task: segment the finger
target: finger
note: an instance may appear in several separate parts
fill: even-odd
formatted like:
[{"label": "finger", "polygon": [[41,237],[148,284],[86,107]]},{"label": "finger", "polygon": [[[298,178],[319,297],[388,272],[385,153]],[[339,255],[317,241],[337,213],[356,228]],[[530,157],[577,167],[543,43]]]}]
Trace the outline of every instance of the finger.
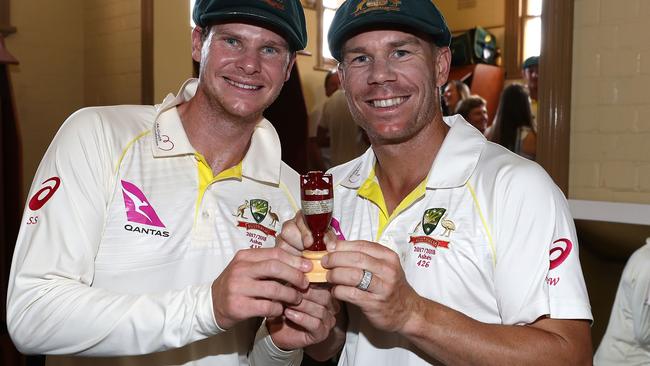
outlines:
[{"label": "finger", "polygon": [[309,249],[313,243],[313,237],[311,231],[308,226],[304,218],[302,211],[299,211],[296,215],[296,223],[301,233],[302,241],[303,245],[305,249]]},{"label": "finger", "polygon": [[[282,238],[278,237],[276,240],[275,247],[279,248],[287,252],[292,255],[297,256],[301,256],[302,252],[302,249],[299,249],[290,244]],[[302,244],[300,244],[300,247],[302,247]]]},{"label": "finger", "polygon": [[250,298],[269,300],[273,302],[276,302],[293,305],[298,305],[302,300],[303,296],[301,292],[291,287],[272,280],[265,281],[254,281],[244,288],[239,290],[240,295]]},{"label": "finger", "polygon": [[330,269],[346,267],[355,268],[361,270],[366,269],[375,273],[382,273],[386,271],[385,267],[390,267],[391,262],[373,257],[363,252],[353,251],[346,251],[342,252],[336,251],[334,252],[330,252],[321,259],[321,263],[324,268]]},{"label": "finger", "polygon": [[[346,267],[338,267],[328,272],[327,277],[328,282],[332,284],[335,287],[346,286],[356,288],[361,282],[364,273],[363,269]],[[381,280],[378,275],[373,273],[371,281],[367,291],[371,292],[378,287]]]},{"label": "finger", "polygon": [[264,248],[246,249],[238,251],[235,256],[234,261],[240,261],[259,262],[271,260],[276,260],[301,271],[306,272],[311,269],[311,262],[308,260],[300,256],[289,253],[281,248],[277,247],[271,248]]},{"label": "finger", "polygon": [[380,244],[368,241],[361,240],[353,241],[340,240],[335,243],[334,250],[343,252],[350,251],[356,251],[361,252],[376,258],[383,259],[396,258],[396,253],[392,250]]},{"label": "finger", "polygon": [[336,244],[339,239],[334,231],[330,229],[326,233],[324,237],[324,242],[328,251],[334,251],[336,247]]},{"label": "finger", "polygon": [[302,239],[302,234],[296,222],[296,216],[292,219],[287,221],[283,224],[280,235],[276,240],[276,246],[278,246],[278,241],[283,244],[294,249],[297,251],[301,251],[304,249]]},{"label": "finger", "polygon": [[244,274],[256,280],[263,280],[272,279],[280,282],[289,284],[299,289],[306,289],[309,285],[309,281],[306,277],[304,272],[288,265],[281,261],[273,259],[253,263],[250,267],[247,268],[248,274]]},{"label": "finger", "polygon": [[367,305],[369,300],[375,298],[374,294],[369,292],[363,291],[357,288],[343,285],[338,285],[333,287],[332,294],[337,300],[345,302],[356,305],[362,308]]},{"label": "finger", "polygon": [[329,284],[325,286],[318,284],[311,284],[307,291],[303,292],[303,302],[310,301],[318,304],[325,307],[329,311],[334,314],[338,313],[340,309],[340,304],[332,297],[331,292],[331,287]]},{"label": "finger", "polygon": [[323,330],[328,332],[335,325],[335,319],[333,315],[316,316],[312,316],[309,314],[289,308],[284,309],[284,315],[292,322],[313,334],[322,333]]}]

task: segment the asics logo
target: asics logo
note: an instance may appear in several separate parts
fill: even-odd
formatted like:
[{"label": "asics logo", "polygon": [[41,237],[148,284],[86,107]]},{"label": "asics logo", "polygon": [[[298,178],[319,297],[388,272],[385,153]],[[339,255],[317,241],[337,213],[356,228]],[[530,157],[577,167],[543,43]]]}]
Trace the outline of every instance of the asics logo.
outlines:
[{"label": "asics logo", "polygon": [[164,228],[165,226],[162,222],[145,196],[139,188],[132,183],[122,180],[121,182],[126,213],[128,222],[131,222]]},{"label": "asics logo", "polygon": [[571,252],[573,247],[572,242],[568,239],[562,238],[553,242],[552,247],[550,251],[550,270],[551,270],[561,265],[567,258]]}]

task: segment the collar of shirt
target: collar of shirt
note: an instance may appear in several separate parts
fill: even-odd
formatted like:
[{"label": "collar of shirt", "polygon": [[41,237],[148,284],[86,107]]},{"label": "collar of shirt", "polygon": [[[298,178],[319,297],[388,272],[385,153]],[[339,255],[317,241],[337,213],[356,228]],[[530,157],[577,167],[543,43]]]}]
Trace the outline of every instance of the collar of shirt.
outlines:
[{"label": "collar of shirt", "polygon": [[[176,96],[169,94],[160,105],[156,105],[157,113],[154,124],[154,129],[152,145],[153,157],[169,157],[185,155],[193,155],[197,153],[188,139],[177,111],[175,107],[193,97],[197,89],[198,79],[190,79],[185,82]],[[280,140],[274,127],[268,120],[262,119],[257,125],[251,139],[251,144],[242,161],[241,175],[256,180],[276,184],[280,183],[281,163],[281,155]]]},{"label": "collar of shirt", "polygon": [[[463,186],[468,180],[474,171],[487,140],[481,133],[467,122],[459,114],[442,119],[451,127],[432,165],[427,179],[426,188],[430,189],[443,188],[451,188]],[[372,149],[368,149],[357,161],[351,172],[343,177],[339,184],[350,189],[359,189],[368,178],[376,179],[374,175],[374,167],[376,163],[376,158]]]}]

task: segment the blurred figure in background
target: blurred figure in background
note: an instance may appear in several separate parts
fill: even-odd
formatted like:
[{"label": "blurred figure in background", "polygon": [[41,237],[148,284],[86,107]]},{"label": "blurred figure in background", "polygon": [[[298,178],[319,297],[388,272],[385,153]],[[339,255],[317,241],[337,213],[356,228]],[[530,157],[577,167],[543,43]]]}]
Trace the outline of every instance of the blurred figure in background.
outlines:
[{"label": "blurred figure in background", "polygon": [[536,132],[533,127],[533,117],[532,115],[529,96],[525,86],[516,83],[508,86],[502,92],[494,123],[486,132],[486,136],[489,140],[499,144],[520,155],[535,161],[536,151]]},{"label": "blurred figure in background", "polygon": [[370,145],[364,130],[359,127],[355,122],[349,108],[345,94],[343,90],[337,90],[324,104],[317,132],[317,139],[319,143],[324,139],[329,140],[331,166],[336,166],[352,160],[365,152]]},{"label": "blurred figure in background", "polygon": [[461,101],[456,110],[456,113],[461,115],[465,120],[469,122],[483,134],[487,128],[488,122],[487,102],[481,97],[477,95],[473,95]]},{"label": "blurred figure in background", "polygon": [[536,132],[537,129],[536,124],[538,105],[538,72],[539,56],[533,56],[526,59],[522,67],[522,77],[528,90],[531,102],[531,110],[533,117],[533,122],[532,124]]},{"label": "blurred figure in background", "polygon": [[594,358],[594,365],[599,366],[617,366],[650,365],[650,238],[648,238],[645,245],[635,251],[628,261],[623,271],[610,317],[609,323],[606,332]]},{"label": "blurred figure in background", "polygon": [[[318,128],[322,115],[324,105],[327,100],[326,98],[318,103],[309,115],[308,142],[308,162],[310,170],[325,170],[331,166],[329,147],[329,136],[323,134],[319,140],[317,133]],[[336,67],[326,74],[324,82],[325,94],[328,99],[334,92],[340,88],[340,83]]]},{"label": "blurred figure in background", "polygon": [[446,112],[445,115],[453,115],[457,113],[457,109],[460,102],[470,96],[470,92],[469,88],[466,84],[459,80],[450,80],[445,87],[443,97],[444,104],[446,108]]}]

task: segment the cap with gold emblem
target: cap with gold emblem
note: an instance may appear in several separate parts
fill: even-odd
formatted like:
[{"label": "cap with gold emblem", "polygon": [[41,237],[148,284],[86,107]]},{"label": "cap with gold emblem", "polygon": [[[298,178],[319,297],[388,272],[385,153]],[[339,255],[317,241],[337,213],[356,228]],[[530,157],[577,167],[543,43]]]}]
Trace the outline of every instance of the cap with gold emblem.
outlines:
[{"label": "cap with gold emblem", "polygon": [[303,9],[299,0],[197,0],[193,10],[193,20],[198,26],[203,27],[221,21],[227,21],[246,20],[266,25],[279,31],[288,42],[293,50],[301,50],[305,48],[307,41],[307,36],[305,20]]},{"label": "cap with gold emblem", "polygon": [[390,26],[411,29],[423,32],[431,36],[437,46],[444,47],[450,46],[451,34],[444,18],[432,0],[347,0],[337,11],[331,24],[328,36],[330,50],[335,59],[341,61],[341,48],[344,42],[352,36],[366,29],[380,29]]}]

